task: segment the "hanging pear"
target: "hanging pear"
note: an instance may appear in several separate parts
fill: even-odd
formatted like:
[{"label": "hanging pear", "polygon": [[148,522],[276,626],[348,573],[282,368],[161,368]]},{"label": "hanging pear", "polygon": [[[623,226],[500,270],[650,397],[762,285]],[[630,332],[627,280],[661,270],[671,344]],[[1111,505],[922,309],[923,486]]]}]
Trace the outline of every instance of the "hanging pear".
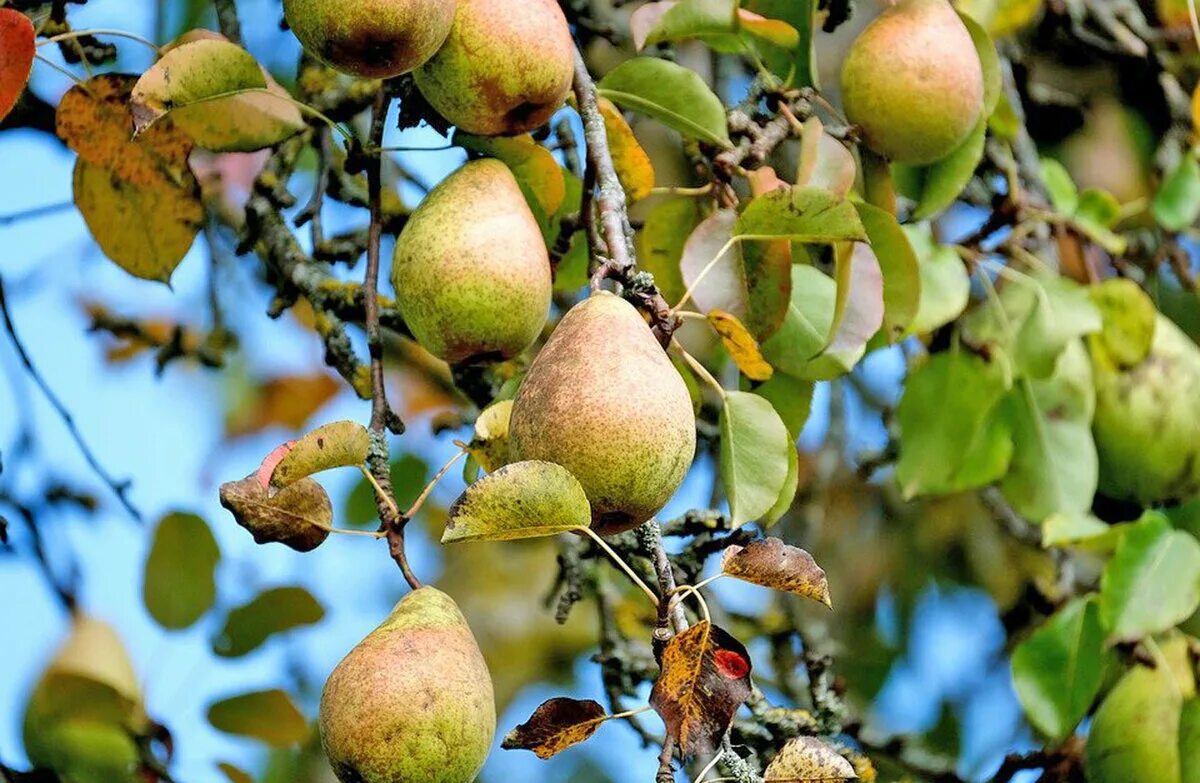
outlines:
[{"label": "hanging pear", "polygon": [[367,78],[390,78],[412,71],[435,54],[448,35],[455,15],[456,0],[283,0],[284,13],[289,26],[308,52],[323,63],[350,75]]},{"label": "hanging pear", "polygon": [[574,69],[574,45],[566,18],[555,0],[459,0],[453,26],[443,48],[413,75],[423,96],[445,119],[466,132],[478,135],[519,135],[545,124],[565,101],[572,85]]},{"label": "hanging pear", "polygon": [[592,506],[593,528],[605,535],[632,528],[656,514],[677,490],[692,463],[695,451],[695,419],[691,399],[683,381],[635,307],[619,297],[603,291],[576,305],[565,315],[533,363],[514,400],[510,424],[511,450],[517,460],[545,460],[565,466],[581,483]]},{"label": "hanging pear", "polygon": [[432,587],[423,587],[405,596],[386,619],[338,664],[325,685],[319,709],[319,725],[323,745],[337,779],[343,783],[472,783],[487,758],[494,734],[496,721],[492,680],[478,645],[457,605],[448,595]]},{"label": "hanging pear", "polygon": [[866,145],[895,162],[918,165],[929,164],[946,156],[964,141],[977,124],[983,111],[984,91],[982,67],[970,34],[947,0],[901,0],[869,24],[851,46],[842,66],[841,79],[843,105],[850,122],[861,127]]},{"label": "hanging pear", "polygon": [[493,158],[469,162],[434,188],[409,219],[395,246],[392,279],[400,308],[416,339],[433,354],[453,364],[510,358],[531,344],[542,331],[549,308],[552,283],[548,253],[541,232],[513,175],[505,164]]}]

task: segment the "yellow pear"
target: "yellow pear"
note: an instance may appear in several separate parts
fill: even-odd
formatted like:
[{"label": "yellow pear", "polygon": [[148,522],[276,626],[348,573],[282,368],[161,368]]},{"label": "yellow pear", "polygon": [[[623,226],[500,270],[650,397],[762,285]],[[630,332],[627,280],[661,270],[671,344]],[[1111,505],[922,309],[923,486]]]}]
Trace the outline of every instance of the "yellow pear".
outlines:
[{"label": "yellow pear", "polygon": [[953,151],[972,131],[982,115],[984,94],[982,67],[968,31],[947,0],[902,0],[878,16],[854,41],[843,64],[841,78],[843,104],[849,121],[861,127],[868,147],[896,162],[917,165],[932,163]]},{"label": "yellow pear", "polygon": [[481,135],[518,135],[543,125],[563,104],[572,86],[574,67],[574,45],[566,19],[556,0],[459,0],[453,26],[444,46],[427,63],[413,73],[422,95],[445,119],[466,132]]},{"label": "yellow pear", "polygon": [[552,284],[548,254],[541,232],[513,175],[506,165],[495,159],[483,159],[466,164],[432,190],[409,219],[396,245],[391,276],[401,310],[416,339],[434,355],[453,363],[510,358],[531,344],[543,329],[549,308]]},{"label": "yellow pear", "polygon": [[677,490],[692,462],[695,451],[695,417],[687,387],[635,307],[615,295],[603,291],[576,305],[565,315],[533,363],[514,400],[510,423],[510,448],[516,460],[545,460],[565,466],[581,483],[592,506],[593,528],[605,535],[634,527],[656,514]]}]

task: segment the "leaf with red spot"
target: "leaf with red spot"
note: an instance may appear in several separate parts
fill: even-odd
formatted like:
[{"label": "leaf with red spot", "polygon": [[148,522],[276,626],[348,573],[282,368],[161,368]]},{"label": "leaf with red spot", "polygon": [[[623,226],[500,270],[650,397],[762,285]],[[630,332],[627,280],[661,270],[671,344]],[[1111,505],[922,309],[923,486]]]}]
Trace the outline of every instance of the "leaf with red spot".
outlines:
[{"label": "leaf with red spot", "polygon": [[724,552],[722,564],[723,573],[739,579],[778,590],[794,593],[832,607],[826,575],[809,553],[802,549],[788,545],[779,539],[771,537],[750,542],[745,546],[729,546]]},{"label": "leaf with red spot", "polygon": [[685,756],[705,756],[713,752],[728,729],[735,713],[751,693],[750,675],[752,668],[749,654],[744,646],[727,632],[708,621],[703,621],[674,637],[662,652],[662,671],[651,692],[650,703],[663,720],[671,736],[676,738]]},{"label": "leaf with red spot", "polygon": [[591,737],[603,722],[610,719],[603,707],[596,701],[560,697],[548,700],[537,708],[528,721],[511,730],[502,742],[502,749],[525,749],[533,751],[539,758],[547,759],[567,748],[582,742]]},{"label": "leaf with red spot", "polygon": [[0,120],[4,119],[13,108],[24,89],[28,81],[36,51],[34,27],[28,17],[14,9],[0,8]]}]

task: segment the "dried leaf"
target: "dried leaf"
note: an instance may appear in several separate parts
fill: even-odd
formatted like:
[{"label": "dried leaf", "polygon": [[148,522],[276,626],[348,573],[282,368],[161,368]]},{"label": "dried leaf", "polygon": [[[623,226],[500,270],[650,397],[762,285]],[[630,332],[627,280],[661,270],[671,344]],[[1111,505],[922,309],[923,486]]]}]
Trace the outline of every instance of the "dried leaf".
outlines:
[{"label": "dried leaf", "polygon": [[605,121],[606,133],[615,170],[630,202],[635,202],[649,196],[655,184],[655,172],[652,161],[639,142],[619,109],[608,99],[600,97],[598,104]]},{"label": "dried leaf", "polygon": [[36,52],[35,39],[35,30],[29,18],[16,10],[0,7],[0,121],[2,121],[14,107],[25,87],[29,77]]},{"label": "dried leaf", "polygon": [[763,357],[758,343],[736,316],[722,310],[717,309],[708,313],[707,318],[741,372],[748,378],[755,381],[767,381],[773,374],[773,368]]},{"label": "dried leaf", "polygon": [[523,461],[507,465],[469,486],[449,510],[442,543],[476,540],[500,541],[553,535],[589,526],[591,521],[590,505],[581,485],[571,473],[557,464],[539,461]]},{"label": "dried leaf", "polygon": [[650,703],[663,720],[671,736],[676,738],[685,756],[709,755],[714,751],[727,730],[738,708],[750,695],[751,661],[745,647],[728,633],[708,621],[701,621],[673,638],[664,649],[661,663],[662,671],[651,692]]},{"label": "dried leaf", "polygon": [[259,545],[278,541],[299,552],[312,551],[330,535],[327,529],[333,518],[332,504],[324,488],[313,479],[303,479],[271,496],[256,473],[241,480],[223,484],[219,491],[221,504],[233,514],[238,524],[248,530]]},{"label": "dried leaf", "polygon": [[474,425],[474,436],[468,447],[471,455],[487,473],[492,473],[510,462],[509,441],[509,422],[513,405],[512,400],[502,400],[491,405],[481,412]]},{"label": "dried leaf", "polygon": [[279,461],[271,475],[269,490],[282,489],[312,474],[335,468],[360,466],[365,463],[370,447],[370,435],[364,426],[356,422],[345,420],[324,425],[312,431],[293,443],[284,457]]},{"label": "dried leaf", "polygon": [[778,538],[771,537],[750,542],[744,547],[735,545],[725,549],[722,564],[723,573],[745,581],[783,591],[794,593],[832,607],[826,574],[816,563],[811,555],[803,549],[788,545]]},{"label": "dried leaf", "polygon": [[816,737],[802,736],[789,741],[775,757],[765,771],[765,783],[838,783],[859,778],[850,762],[839,754],[826,742]]},{"label": "dried leaf", "polygon": [[501,747],[506,750],[525,749],[533,751],[539,758],[547,759],[567,748],[589,739],[604,721],[608,719],[605,709],[596,701],[560,697],[550,699],[539,706],[527,721],[510,731],[504,739]]},{"label": "dried leaf", "polygon": [[341,385],[327,373],[322,372],[311,376],[279,376],[259,381],[251,393],[232,408],[227,414],[225,426],[226,437],[231,438],[255,433],[273,426],[280,426],[290,430],[296,430],[304,426],[309,419],[341,390]]}]

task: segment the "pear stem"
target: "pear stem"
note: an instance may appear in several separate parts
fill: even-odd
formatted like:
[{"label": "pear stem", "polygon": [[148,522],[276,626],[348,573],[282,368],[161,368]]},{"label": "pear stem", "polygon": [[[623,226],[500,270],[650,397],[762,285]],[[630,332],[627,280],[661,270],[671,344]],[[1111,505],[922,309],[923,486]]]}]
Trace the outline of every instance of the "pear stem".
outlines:
[{"label": "pear stem", "polygon": [[707,765],[700,772],[695,779],[694,783],[702,783],[706,777],[717,765],[723,756],[723,751],[718,751],[713,757]]},{"label": "pear stem", "polygon": [[606,716],[605,721],[623,719],[629,718],[647,712],[653,708],[649,705],[644,705],[644,706],[630,710]]},{"label": "pear stem", "polygon": [[407,519],[412,519],[420,510],[432,491],[455,463],[468,453],[464,450],[460,450],[442,467],[434,477],[426,486],[410,508],[403,516]]},{"label": "pear stem", "polygon": [[576,531],[591,537],[596,544],[609,556],[649,598],[656,608],[659,604],[659,598],[618,554],[594,531],[588,527],[578,527]]},{"label": "pear stem", "polygon": [[673,607],[677,603],[685,600],[688,595],[694,596],[701,611],[702,617],[705,622],[711,622],[711,617],[707,603],[699,591],[699,586],[687,585],[678,587],[675,595],[671,599],[669,607]]},{"label": "pear stem", "polygon": [[397,516],[401,516],[397,504],[376,479],[370,470],[365,466],[359,466],[362,473],[375,492],[377,498],[382,498],[388,506],[390,511]]},{"label": "pear stem", "polygon": [[715,390],[723,401],[726,399],[727,393],[723,386],[717,380],[705,367],[681,346],[677,340],[673,340],[672,345],[676,348],[683,359],[695,373]]}]

